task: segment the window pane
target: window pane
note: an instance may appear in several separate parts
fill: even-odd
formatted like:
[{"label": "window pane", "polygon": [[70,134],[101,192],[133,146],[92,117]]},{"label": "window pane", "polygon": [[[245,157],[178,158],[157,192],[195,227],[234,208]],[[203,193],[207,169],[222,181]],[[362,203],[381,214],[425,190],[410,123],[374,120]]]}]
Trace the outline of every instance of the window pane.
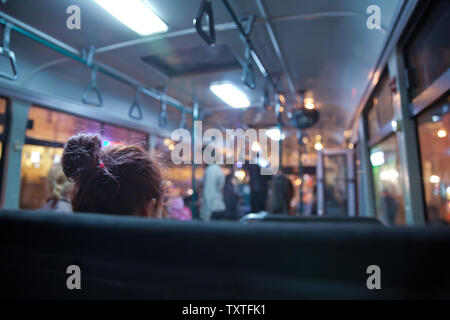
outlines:
[{"label": "window pane", "polygon": [[363,212],[367,209],[365,209],[364,198],[364,187],[362,183],[363,179],[362,173],[363,175],[362,160],[361,162],[363,149],[361,147],[359,143],[358,143],[355,148],[355,161],[356,183],[356,188],[355,188],[357,196],[357,211],[359,216],[363,216],[367,213]]},{"label": "window pane", "polygon": [[378,89],[375,91],[374,106],[376,105],[378,113],[379,128],[383,128],[386,125],[391,122],[394,117],[394,111],[391,90],[389,86],[389,77],[387,71],[384,75],[380,81]]},{"label": "window pane", "polygon": [[371,139],[377,136],[377,134],[379,131],[378,125],[377,112],[376,108],[372,107],[369,111],[367,117],[369,138]]},{"label": "window pane", "polygon": [[50,195],[50,191],[47,181],[47,177],[50,170],[53,165],[60,162],[63,149],[30,145],[24,145],[22,153],[21,187],[20,200],[20,209],[39,209],[45,204],[47,199]]},{"label": "window pane", "polygon": [[445,72],[450,66],[450,2],[447,0],[433,0],[431,8],[423,18],[423,22],[411,40],[405,48],[406,56],[406,61],[410,78],[410,89],[411,99],[417,96]]},{"label": "window pane", "polygon": [[380,130],[393,120],[394,116],[394,111],[391,90],[389,86],[389,75],[387,70],[385,70],[376,88],[371,102],[371,106],[368,113],[368,117],[369,137],[371,139],[375,137],[379,134]]},{"label": "window pane", "polygon": [[[33,128],[27,131],[27,137],[32,144],[32,139],[64,144],[71,135],[81,132],[101,134],[104,146],[115,143],[120,144],[137,144],[147,149],[148,134],[116,126],[104,124],[96,121],[75,116],[39,107],[31,106],[29,114],[29,119],[33,120]],[[58,148],[40,146],[28,144],[24,146],[22,153],[22,158],[20,207],[23,209],[39,209],[45,204],[50,194],[47,179],[51,167],[61,159],[62,149]]]},{"label": "window pane", "polygon": [[29,113],[29,119],[33,121],[33,128],[28,130],[26,134],[27,138],[31,138],[39,140],[54,142],[65,143],[70,136],[79,132],[85,132],[100,133],[101,124],[93,120],[83,118],[43,108],[32,106]]},{"label": "window pane", "polygon": [[6,103],[7,103],[6,99],[2,98],[0,98],[0,134],[4,133],[4,129],[6,121]]},{"label": "window pane", "polygon": [[103,136],[104,140],[103,142],[105,146],[110,143],[132,145],[138,145],[144,148],[144,149],[148,149],[148,134],[141,132],[136,131],[121,127],[105,124],[103,128]]},{"label": "window pane", "polygon": [[325,215],[330,216],[347,216],[347,174],[346,155],[334,155],[332,156],[324,156],[324,165],[325,181],[324,185],[325,199]]},{"label": "window pane", "polygon": [[447,97],[435,107],[418,117],[418,129],[422,166],[422,172],[427,212],[428,221],[433,222],[443,220],[450,222],[450,139],[449,135],[450,127],[450,97]]},{"label": "window pane", "polygon": [[398,150],[396,136],[393,135],[371,149],[370,154],[373,175],[376,209],[377,218],[390,225],[405,225],[405,217],[402,188],[400,184]]}]

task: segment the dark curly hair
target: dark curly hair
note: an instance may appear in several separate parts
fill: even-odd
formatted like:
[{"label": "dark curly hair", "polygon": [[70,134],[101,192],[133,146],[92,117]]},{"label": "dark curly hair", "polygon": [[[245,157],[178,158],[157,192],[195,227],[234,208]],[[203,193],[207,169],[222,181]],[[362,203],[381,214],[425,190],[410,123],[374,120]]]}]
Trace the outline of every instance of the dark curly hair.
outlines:
[{"label": "dark curly hair", "polygon": [[274,176],[271,183],[271,187],[270,194],[267,205],[269,213],[278,214],[293,214],[292,209],[290,203],[292,201],[294,194],[294,188],[291,181],[288,177],[283,174],[279,174]]},{"label": "dark curly hair", "polygon": [[141,207],[153,199],[156,201],[156,207],[160,205],[163,196],[162,177],[158,164],[143,150],[136,146],[112,146],[102,149],[100,136],[91,134],[77,134],[68,140],[63,151],[62,164],[64,173],[70,181],[75,182],[75,188],[72,197],[72,206],[74,212],[85,212],[104,213],[122,215],[138,215]]}]

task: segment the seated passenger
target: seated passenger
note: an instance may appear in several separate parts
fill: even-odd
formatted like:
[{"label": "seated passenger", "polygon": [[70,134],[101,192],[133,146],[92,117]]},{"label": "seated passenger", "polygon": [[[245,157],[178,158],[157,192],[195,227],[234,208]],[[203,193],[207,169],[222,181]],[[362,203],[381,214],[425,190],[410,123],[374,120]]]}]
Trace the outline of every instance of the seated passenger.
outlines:
[{"label": "seated passenger", "polygon": [[70,200],[70,195],[72,191],[73,187],[73,183],[69,182],[64,173],[61,164],[56,164],[50,169],[47,180],[51,194],[47,200],[46,204],[39,209],[40,210],[52,211],[65,212],[72,212],[72,208]]},{"label": "seated passenger", "polygon": [[161,204],[163,195],[162,178],[160,170],[156,162],[152,160],[148,154],[140,148],[135,146],[110,146],[102,149],[100,137],[96,135],[86,134],[78,134],[70,138],[67,142],[64,149],[62,159],[63,170],[68,179],[75,182],[75,189],[72,195],[72,207],[74,212],[85,212],[161,218]]},{"label": "seated passenger", "polygon": [[293,214],[291,206],[291,202],[293,198],[294,194],[294,189],[291,180],[283,174],[278,174],[272,179],[267,208],[268,213],[275,214]]}]

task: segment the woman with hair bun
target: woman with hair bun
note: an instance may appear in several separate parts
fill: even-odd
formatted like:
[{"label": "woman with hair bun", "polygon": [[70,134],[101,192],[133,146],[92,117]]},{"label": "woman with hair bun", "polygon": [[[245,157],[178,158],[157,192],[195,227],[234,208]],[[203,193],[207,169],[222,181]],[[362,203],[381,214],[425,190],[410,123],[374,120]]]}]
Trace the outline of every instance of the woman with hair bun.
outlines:
[{"label": "woman with hair bun", "polygon": [[63,171],[69,180],[75,182],[75,187],[72,197],[72,207],[74,212],[86,212],[161,218],[161,204],[163,195],[162,178],[158,165],[145,151],[136,146],[111,146],[101,149],[101,140],[99,136],[90,134],[78,134],[68,139],[63,152],[62,161]]}]

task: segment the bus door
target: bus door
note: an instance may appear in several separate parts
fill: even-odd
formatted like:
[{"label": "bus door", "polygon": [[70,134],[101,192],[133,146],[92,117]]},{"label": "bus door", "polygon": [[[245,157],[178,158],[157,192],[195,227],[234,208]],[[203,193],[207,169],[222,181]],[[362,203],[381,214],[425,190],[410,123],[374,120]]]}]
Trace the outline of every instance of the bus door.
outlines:
[{"label": "bus door", "polygon": [[353,150],[347,149],[325,149],[318,152],[317,165],[317,214],[334,217],[356,216],[355,175],[353,156]]}]

